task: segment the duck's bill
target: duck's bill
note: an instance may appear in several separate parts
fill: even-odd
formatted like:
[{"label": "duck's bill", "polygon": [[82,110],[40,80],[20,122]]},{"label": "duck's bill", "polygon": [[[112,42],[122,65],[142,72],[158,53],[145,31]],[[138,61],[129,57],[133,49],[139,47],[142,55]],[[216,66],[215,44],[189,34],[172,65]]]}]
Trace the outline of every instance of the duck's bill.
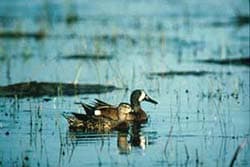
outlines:
[{"label": "duck's bill", "polygon": [[145,99],[145,101],[147,101],[154,104],[158,104],[159,103],[151,98],[152,97],[146,96]]}]

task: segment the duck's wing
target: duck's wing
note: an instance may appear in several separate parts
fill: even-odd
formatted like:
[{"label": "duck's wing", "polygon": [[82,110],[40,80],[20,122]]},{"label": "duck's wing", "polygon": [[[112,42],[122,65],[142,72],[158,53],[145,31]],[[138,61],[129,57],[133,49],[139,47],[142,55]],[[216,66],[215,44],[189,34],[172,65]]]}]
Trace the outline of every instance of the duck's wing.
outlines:
[{"label": "duck's wing", "polygon": [[108,116],[106,116],[106,114],[99,116],[91,115],[87,115],[82,113],[78,113],[72,112],[71,114],[77,119],[81,121],[87,121],[91,120],[96,121],[104,120],[106,121],[113,120]]},{"label": "duck's wing", "polygon": [[[113,120],[118,120],[119,118],[118,119],[118,114],[117,107],[111,106],[100,106],[96,108],[95,113],[96,116],[106,118]],[[98,115],[96,114],[97,112],[98,114]]]},{"label": "duck's wing", "polygon": [[87,115],[82,113],[78,113],[72,112],[71,114],[77,119],[82,121],[86,121],[93,118],[93,116]]},{"label": "duck's wing", "polygon": [[99,116],[113,120],[118,120],[118,113],[117,106],[112,105],[101,100],[97,99],[95,99],[95,104],[96,110],[94,111],[98,110],[100,111],[100,115]]},{"label": "duck's wing", "polygon": [[[94,116],[96,118],[102,118],[114,120],[118,120],[117,107],[109,104],[100,100],[96,99],[95,98],[96,102],[94,105],[94,106],[84,103],[78,103],[81,104],[85,111],[87,116]],[[79,116],[79,113],[74,113],[74,115],[80,119],[84,120],[86,116],[85,115],[85,114],[82,115],[81,113]]]}]

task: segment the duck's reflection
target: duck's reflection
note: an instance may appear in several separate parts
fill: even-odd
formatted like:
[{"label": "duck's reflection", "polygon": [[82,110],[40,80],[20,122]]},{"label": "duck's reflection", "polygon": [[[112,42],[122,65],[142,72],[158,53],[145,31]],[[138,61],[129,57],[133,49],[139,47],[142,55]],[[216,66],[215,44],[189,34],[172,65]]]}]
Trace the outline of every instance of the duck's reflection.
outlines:
[{"label": "duck's reflection", "polygon": [[147,138],[145,137],[141,131],[142,125],[143,124],[133,124],[131,128],[130,141],[131,145],[135,147],[139,147],[143,149],[145,149],[147,145],[148,141],[147,143]]},{"label": "duck's reflection", "polygon": [[119,151],[120,154],[129,154],[131,151],[133,147],[135,147],[143,149],[143,150],[146,149],[148,141],[147,140],[148,138],[142,133],[141,128],[141,124],[133,124],[130,131],[131,132],[125,133],[118,132],[117,140],[117,144]]},{"label": "duck's reflection", "polygon": [[128,133],[126,133],[118,132],[117,142],[117,146],[120,154],[129,154],[131,151],[131,145],[128,140]]},{"label": "duck's reflection", "polygon": [[148,141],[148,134],[144,134],[141,129],[142,129],[142,125],[140,124],[133,124],[130,129],[130,130],[126,132],[110,133],[101,134],[95,133],[89,133],[77,131],[69,131],[69,135],[68,136],[71,140],[75,141],[75,144],[88,143],[94,143],[97,141],[104,141],[108,139],[110,139],[110,137],[117,137],[117,147],[120,155],[121,154],[129,154],[133,148],[138,148],[143,149],[143,150],[147,148],[149,142]]}]

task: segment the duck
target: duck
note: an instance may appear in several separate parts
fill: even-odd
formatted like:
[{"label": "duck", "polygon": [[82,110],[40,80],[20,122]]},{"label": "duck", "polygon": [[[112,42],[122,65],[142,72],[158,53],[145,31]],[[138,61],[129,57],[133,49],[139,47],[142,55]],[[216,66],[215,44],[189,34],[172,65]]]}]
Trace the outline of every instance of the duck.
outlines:
[{"label": "duck", "polygon": [[[143,123],[148,121],[148,117],[146,113],[142,108],[141,106],[141,102],[146,101],[154,104],[158,104],[158,102],[147,95],[147,93],[142,89],[137,89],[133,91],[132,92],[130,98],[130,104],[126,103],[126,107],[128,107],[129,112],[125,115],[124,116],[124,121],[133,122],[139,122]],[[108,103],[98,99],[95,99],[94,105],[90,105],[85,103],[80,103],[84,109],[85,111],[87,116],[94,116],[102,118],[103,117],[108,118],[112,120],[117,121],[120,119],[118,115],[119,106],[112,105]],[[80,119],[82,114],[77,114],[76,117]],[[125,106],[122,106],[123,110],[124,110]]]},{"label": "duck", "polygon": [[91,115],[78,113],[73,112],[71,113],[63,113],[63,115],[67,121],[69,125],[70,130],[79,130],[89,132],[109,132],[114,130],[121,131],[127,131],[129,127],[129,124],[125,121],[127,116],[132,110],[131,106],[127,103],[120,103],[116,109],[117,109],[117,120],[114,120],[108,117],[95,115]]}]

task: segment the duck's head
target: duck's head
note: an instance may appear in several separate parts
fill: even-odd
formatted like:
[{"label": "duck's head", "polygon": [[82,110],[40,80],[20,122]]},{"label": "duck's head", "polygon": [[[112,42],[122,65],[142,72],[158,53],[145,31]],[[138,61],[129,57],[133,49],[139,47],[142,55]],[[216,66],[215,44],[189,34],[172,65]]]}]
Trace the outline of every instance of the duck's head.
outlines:
[{"label": "duck's head", "polygon": [[158,104],[158,102],[154,100],[146,94],[144,90],[138,89],[136,91],[135,89],[132,93],[130,98],[130,102],[132,107],[139,106],[141,105],[139,104],[143,101],[146,101],[154,104]]}]

